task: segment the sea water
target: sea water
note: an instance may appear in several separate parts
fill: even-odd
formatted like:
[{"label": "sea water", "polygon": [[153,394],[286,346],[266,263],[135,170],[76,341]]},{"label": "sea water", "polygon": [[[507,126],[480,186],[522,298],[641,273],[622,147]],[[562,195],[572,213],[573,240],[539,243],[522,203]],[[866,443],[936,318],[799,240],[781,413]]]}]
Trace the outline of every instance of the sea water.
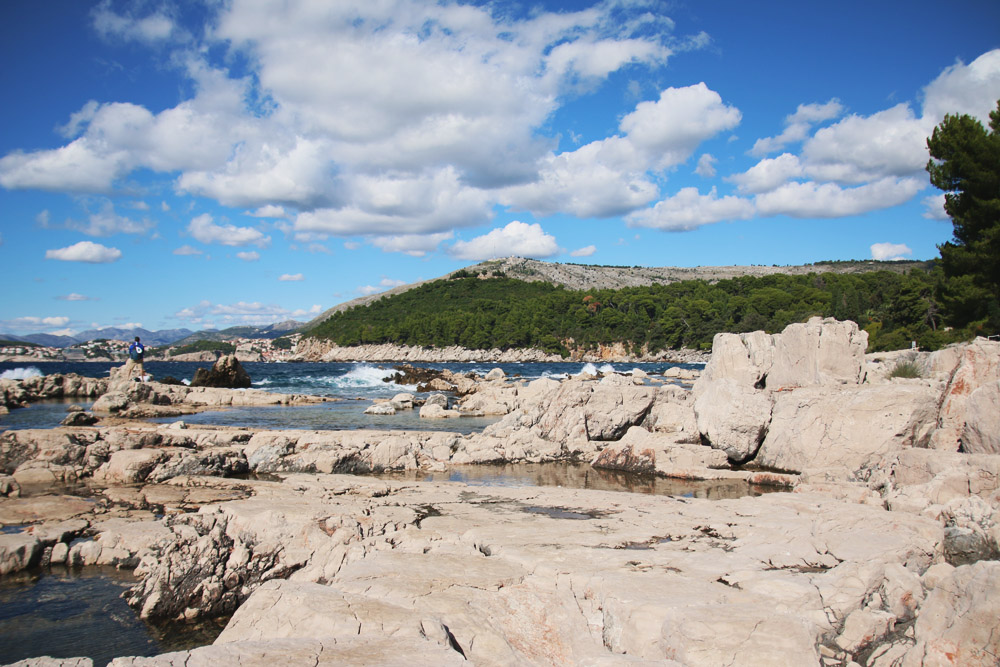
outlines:
[{"label": "sea water", "polygon": [[[388,399],[401,392],[415,392],[417,386],[397,384],[388,380],[397,373],[398,362],[308,363],[279,363],[247,362],[242,364],[252,380],[252,388],[276,393],[313,395],[339,399],[335,402],[309,405],[254,407],[212,411],[176,418],[153,420],[160,422],[183,421],[193,424],[239,426],[274,429],[292,428],[318,430],[368,429],[405,430],[446,430],[461,433],[476,433],[497,419],[466,417],[448,420],[419,420],[418,411],[403,411],[394,415],[365,415],[364,410],[376,399]],[[669,367],[700,368],[701,364],[642,363],[598,364],[575,362],[551,363],[479,363],[411,363],[416,367],[484,375],[494,368],[501,368],[509,378],[529,381],[544,377],[562,379],[581,373],[626,373],[637,368],[651,375],[661,375]],[[112,367],[108,362],[42,362],[31,364],[4,362],[0,364],[0,378],[19,379],[32,376],[73,373],[90,377],[107,377]],[[75,402],[85,408],[90,406],[74,398],[33,404],[0,417],[0,429],[47,428],[56,426],[65,416],[65,409]],[[169,377],[189,383],[197,369],[210,367],[208,363],[148,361],[144,369],[159,380]]]}]

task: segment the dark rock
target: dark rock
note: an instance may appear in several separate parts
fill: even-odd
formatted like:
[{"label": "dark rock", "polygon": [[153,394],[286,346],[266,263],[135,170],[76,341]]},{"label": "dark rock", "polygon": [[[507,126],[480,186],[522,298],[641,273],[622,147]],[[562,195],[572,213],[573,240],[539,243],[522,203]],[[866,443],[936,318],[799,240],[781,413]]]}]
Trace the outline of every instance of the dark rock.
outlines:
[{"label": "dark rock", "polygon": [[190,387],[247,388],[251,386],[251,379],[237,359],[235,355],[226,355],[219,358],[210,370],[201,368],[196,371]]},{"label": "dark rock", "polygon": [[75,411],[70,413],[61,421],[61,425],[68,426],[90,426],[98,422],[98,418],[90,412],[82,411]]},{"label": "dark rock", "polygon": [[945,529],[944,550],[944,555],[947,562],[956,567],[970,564],[983,560],[996,560],[1000,555],[995,544],[986,537],[967,528],[955,527],[949,527]]},{"label": "dark rock", "polygon": [[172,376],[166,376],[162,379],[158,381],[162,384],[173,385],[183,385],[184,383],[180,380]]}]

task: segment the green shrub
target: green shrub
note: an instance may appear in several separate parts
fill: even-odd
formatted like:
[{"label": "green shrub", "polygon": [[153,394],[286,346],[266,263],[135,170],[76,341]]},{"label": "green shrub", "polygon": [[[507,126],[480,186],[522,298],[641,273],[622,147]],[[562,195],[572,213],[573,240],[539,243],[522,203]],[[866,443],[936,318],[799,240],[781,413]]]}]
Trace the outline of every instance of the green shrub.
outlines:
[{"label": "green shrub", "polygon": [[894,367],[889,376],[891,378],[918,378],[922,377],[919,369],[915,363],[911,362],[900,362]]}]

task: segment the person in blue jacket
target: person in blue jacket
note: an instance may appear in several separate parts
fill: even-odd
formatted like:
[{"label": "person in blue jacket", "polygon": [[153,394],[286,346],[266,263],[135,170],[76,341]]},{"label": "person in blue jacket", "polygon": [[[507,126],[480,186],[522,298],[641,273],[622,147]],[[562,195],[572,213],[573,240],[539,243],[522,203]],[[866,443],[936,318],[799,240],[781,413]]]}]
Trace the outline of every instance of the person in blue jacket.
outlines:
[{"label": "person in blue jacket", "polygon": [[130,344],[128,350],[131,363],[128,370],[128,377],[131,378],[133,369],[138,368],[138,381],[143,382],[145,377],[143,365],[144,353],[144,347],[140,341],[140,337],[136,336],[134,342]]}]

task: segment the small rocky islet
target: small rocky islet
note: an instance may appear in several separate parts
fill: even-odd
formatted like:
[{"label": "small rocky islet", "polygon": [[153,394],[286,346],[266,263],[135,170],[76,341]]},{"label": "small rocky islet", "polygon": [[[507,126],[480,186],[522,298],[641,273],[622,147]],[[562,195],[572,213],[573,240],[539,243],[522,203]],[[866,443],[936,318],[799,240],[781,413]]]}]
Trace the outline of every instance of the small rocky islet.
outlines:
[{"label": "small rocky islet", "polygon": [[[704,372],[645,378],[643,372],[524,381],[493,371],[483,379],[449,375],[428,379],[427,393],[396,395],[383,410],[419,410],[423,420],[492,414],[499,419],[481,433],[462,435],[445,431],[274,431],[142,422],[147,417],[240,405],[296,404],[324,399],[247,390],[131,382],[117,369],[107,381],[65,376],[0,381],[0,398],[10,407],[45,396],[93,397],[97,425],[0,432],[0,575],[43,564],[112,565],[133,570],[139,579],[125,597],[143,618],[189,620],[233,615],[215,643],[188,651],[113,660],[113,665],[275,664],[471,664],[862,665],[869,666],[996,665],[1000,644],[1000,343],[983,339],[930,353],[914,350],[866,355],[867,335],[853,323],[817,318],[775,334],[718,334]],[[787,492],[720,500],[552,487],[505,487],[373,478],[349,472],[445,470],[458,465],[569,461],[666,477],[776,485]],[[37,659],[23,664],[86,665],[87,659]],[[83,499],[64,490],[83,481],[94,496]],[[917,378],[897,377],[905,364]]]}]

